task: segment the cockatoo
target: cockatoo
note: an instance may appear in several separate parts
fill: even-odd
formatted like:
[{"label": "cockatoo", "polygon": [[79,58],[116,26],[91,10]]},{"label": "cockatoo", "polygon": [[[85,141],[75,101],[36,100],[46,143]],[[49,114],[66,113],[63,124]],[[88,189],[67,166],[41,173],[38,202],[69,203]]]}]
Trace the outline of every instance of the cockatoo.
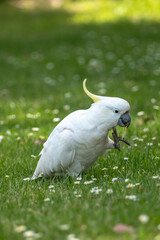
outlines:
[{"label": "cockatoo", "polygon": [[108,149],[112,149],[116,148],[115,143],[107,136],[110,130],[118,125],[122,127],[130,126],[131,118],[129,113],[130,107],[129,103],[125,100],[120,98],[114,97],[108,97],[95,95],[88,91],[86,87],[86,78],[83,82],[83,88],[85,92],[94,102],[89,109],[83,110],[78,110],[71,113],[62,120],[55,128],[50,135],[47,140],[44,144],[42,151],[40,153],[40,158],[34,173],[31,179],[35,179],[43,175],[47,177],[56,176],[64,176],[68,175],[73,176],[78,176],[87,171],[96,161],[98,157],[103,155]]}]

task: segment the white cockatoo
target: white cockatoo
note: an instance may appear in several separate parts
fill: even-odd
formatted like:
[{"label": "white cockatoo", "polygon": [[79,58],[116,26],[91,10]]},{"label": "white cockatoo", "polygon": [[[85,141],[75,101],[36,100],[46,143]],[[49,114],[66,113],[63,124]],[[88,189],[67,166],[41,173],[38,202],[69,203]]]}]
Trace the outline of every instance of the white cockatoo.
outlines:
[{"label": "white cockatoo", "polygon": [[43,175],[47,177],[54,176],[63,176],[67,175],[73,176],[77,176],[86,171],[95,163],[98,157],[103,155],[108,149],[112,149],[116,148],[115,143],[108,136],[109,131],[117,125],[123,127],[130,126],[131,118],[129,113],[130,107],[129,103],[125,100],[120,98],[112,97],[108,97],[95,95],[89,92],[86,87],[86,78],[83,82],[83,87],[85,92],[94,102],[89,109],[83,110],[78,110],[73,112],[64,118],[55,128],[50,135],[47,140],[44,144],[42,151],[40,153],[40,158],[34,173],[31,179],[35,179]]}]

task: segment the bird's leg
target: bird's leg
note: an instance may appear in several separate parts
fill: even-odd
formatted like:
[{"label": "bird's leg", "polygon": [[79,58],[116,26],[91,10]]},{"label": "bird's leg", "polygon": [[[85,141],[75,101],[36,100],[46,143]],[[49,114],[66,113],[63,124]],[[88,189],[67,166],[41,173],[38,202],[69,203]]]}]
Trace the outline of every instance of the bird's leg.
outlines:
[{"label": "bird's leg", "polygon": [[117,131],[115,127],[113,127],[113,131],[112,135],[114,140],[114,147],[120,151],[121,151],[120,146],[119,139],[118,138]]},{"label": "bird's leg", "polygon": [[120,141],[121,141],[125,143],[130,146],[132,145],[124,138],[119,136],[118,137],[117,131],[115,127],[113,127],[113,131],[112,135],[114,140],[114,144],[115,148],[119,150],[120,151],[121,151],[120,146],[119,140]]}]

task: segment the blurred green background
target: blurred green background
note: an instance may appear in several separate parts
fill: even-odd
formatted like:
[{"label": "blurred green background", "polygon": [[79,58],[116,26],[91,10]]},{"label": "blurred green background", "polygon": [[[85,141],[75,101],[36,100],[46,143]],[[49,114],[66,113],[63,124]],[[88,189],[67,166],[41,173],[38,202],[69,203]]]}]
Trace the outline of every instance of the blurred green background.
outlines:
[{"label": "blurred green background", "polygon": [[[160,64],[160,0],[98,0],[86,1],[38,0],[10,1],[0,0],[0,7],[0,239],[27,239],[23,233],[17,233],[16,226],[25,225],[27,229],[40,233],[39,238],[47,239],[95,239],[104,240],[121,239],[156,240],[160,238],[159,232],[160,216],[159,202],[160,148]],[[96,94],[108,96],[117,96],[128,100],[131,106],[132,123],[125,136],[132,144],[133,148],[122,147],[122,153],[111,151],[99,160],[83,178],[82,182],[79,186],[74,185],[74,179],[63,179],[59,181],[47,180],[40,182],[23,181],[23,178],[31,177],[36,166],[38,158],[33,158],[40,152],[43,143],[59,121],[72,111],[83,108],[88,108],[92,102],[83,92],[82,83],[84,78],[88,79],[87,86],[90,91]],[[133,227],[133,232],[120,235],[114,234],[113,227],[118,223],[124,223]],[[91,186],[83,184],[85,180],[90,180],[94,177],[98,179],[91,185],[103,189],[99,195],[94,195],[90,192]],[[127,189],[125,178],[130,178],[130,183],[140,183],[138,187]],[[143,224],[138,220],[140,214],[147,214],[150,222]],[[49,192],[48,187],[51,183],[55,185],[55,194]],[[129,200],[124,197],[130,195],[136,195],[137,201]],[[108,188],[114,191],[110,196],[106,193]],[[65,231],[60,225],[69,224]],[[118,166],[118,171],[113,170],[114,166]],[[81,198],[77,199],[76,194],[81,194]],[[152,176],[157,176],[157,181],[153,180]],[[118,128],[119,135],[124,131]],[[30,239],[35,239],[37,235],[33,235]],[[117,176],[118,181],[111,181]],[[51,200],[44,204],[46,198]],[[107,171],[101,171],[106,167]]]}]

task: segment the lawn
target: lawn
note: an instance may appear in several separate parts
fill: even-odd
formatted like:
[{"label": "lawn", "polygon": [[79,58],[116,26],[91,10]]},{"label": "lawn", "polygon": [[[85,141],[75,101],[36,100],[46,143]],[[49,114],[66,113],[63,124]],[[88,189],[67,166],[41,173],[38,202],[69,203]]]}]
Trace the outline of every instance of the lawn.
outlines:
[{"label": "lawn", "polygon": [[[160,32],[159,13],[160,5],[159,1],[130,1],[106,1],[96,1],[93,7],[93,1],[68,2],[63,7],[55,9],[49,8],[22,9],[6,4],[0,5],[0,20],[1,24],[0,39],[0,240],[40,239],[47,240],[51,239],[82,240],[133,240],[160,240],[160,234],[160,73]],[[89,108],[92,102],[83,92],[82,83],[84,78],[88,78],[87,87],[91,92],[101,95],[122,97],[130,102],[132,122],[126,133],[126,137],[131,143],[133,147],[128,147],[121,142],[122,153],[115,150],[110,151],[104,156],[99,158],[95,165],[89,170],[77,184],[76,178],[45,179],[37,181],[28,181],[34,172],[43,143],[60,120],[74,110]],[[119,223],[132,227],[127,231],[121,234],[113,229]],[[122,134],[124,130],[117,126],[118,133]]]}]

